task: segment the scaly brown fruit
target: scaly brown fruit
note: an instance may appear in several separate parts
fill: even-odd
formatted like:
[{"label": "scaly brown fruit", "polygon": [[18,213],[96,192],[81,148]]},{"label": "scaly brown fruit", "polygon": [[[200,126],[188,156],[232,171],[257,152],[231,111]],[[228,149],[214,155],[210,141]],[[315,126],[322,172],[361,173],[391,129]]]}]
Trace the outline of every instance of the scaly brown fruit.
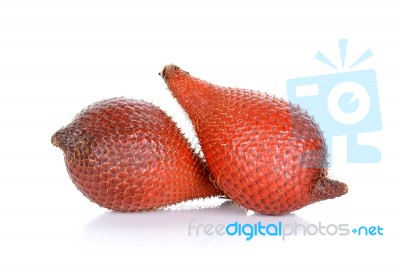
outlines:
[{"label": "scaly brown fruit", "polygon": [[327,151],[323,136],[318,126],[311,117],[297,106],[263,93],[240,89],[222,87],[214,85],[193,77],[175,65],[168,65],[163,70],[161,74],[169,89],[187,113],[193,124],[199,140],[208,165],[213,175],[216,185],[231,199],[243,207],[265,214],[281,214],[293,211],[312,203],[327,199],[331,199],[347,193],[347,185],[327,178]]},{"label": "scaly brown fruit", "polygon": [[147,102],[123,98],[115,98],[96,102],[80,112],[70,124],[56,132],[51,139],[52,144],[63,150],[68,173],[76,186],[87,198],[101,206],[112,210],[123,211],[135,211],[153,209],[196,198],[223,195],[209,180],[210,171],[199,156],[190,148],[189,144],[170,117],[165,114],[161,109]]}]

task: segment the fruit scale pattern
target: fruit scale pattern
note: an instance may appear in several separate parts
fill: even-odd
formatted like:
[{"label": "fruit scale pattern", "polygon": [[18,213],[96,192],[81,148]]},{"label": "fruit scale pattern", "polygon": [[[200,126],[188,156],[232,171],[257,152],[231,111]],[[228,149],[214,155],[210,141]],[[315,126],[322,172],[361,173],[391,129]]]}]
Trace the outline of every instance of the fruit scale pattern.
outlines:
[{"label": "fruit scale pattern", "polygon": [[215,184],[232,200],[244,207],[260,213],[269,214],[280,214],[293,211],[315,202],[336,197],[347,193],[347,185],[327,178],[327,150],[323,136],[318,126],[311,117],[297,106],[293,105],[286,101],[261,93],[248,90],[221,87],[193,77],[187,72],[174,65],[168,65],[163,70],[161,74],[173,95],[187,113],[193,124],[208,165],[213,175]]},{"label": "fruit scale pattern", "polygon": [[204,158],[195,153],[173,120],[161,109],[147,102],[124,98],[115,98],[97,102],[82,110],[70,124],[56,132],[52,137],[51,143],[63,151],[67,170],[75,186],[89,199],[102,207],[118,211],[139,211],[159,208],[192,199],[224,195],[240,206],[264,214],[283,214],[294,211],[312,203],[341,196],[347,193],[346,184],[328,178],[327,165],[327,151],[322,132],[312,118],[299,107],[272,96],[254,91],[217,86],[192,76],[175,65],[167,65],[160,74],[171,92],[186,112],[192,123],[200,143]]},{"label": "fruit scale pattern", "polygon": [[147,102],[124,98],[116,98],[96,102],[80,112],[70,124],[56,132],[52,137],[52,143],[63,150],[67,170],[74,184],[87,198],[101,206],[115,211],[135,211],[153,209],[196,198],[222,195],[221,191],[216,188],[209,180],[210,173],[207,167],[197,154],[190,148],[189,144],[173,121],[159,108]]}]

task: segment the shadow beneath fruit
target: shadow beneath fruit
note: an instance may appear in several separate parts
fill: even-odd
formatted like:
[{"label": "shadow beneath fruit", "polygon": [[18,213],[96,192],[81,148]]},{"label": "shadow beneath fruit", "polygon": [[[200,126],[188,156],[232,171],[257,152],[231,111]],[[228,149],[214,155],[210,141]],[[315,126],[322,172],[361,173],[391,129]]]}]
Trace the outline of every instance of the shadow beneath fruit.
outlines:
[{"label": "shadow beneath fruit", "polygon": [[[230,201],[223,199],[214,199],[212,204],[201,208],[196,206],[191,208],[184,204],[154,211],[131,213],[107,212],[98,216],[86,225],[83,230],[82,235],[83,241],[96,245],[100,247],[109,248],[109,246],[134,248],[138,251],[156,247],[163,247],[170,248],[175,246],[182,250],[189,250],[206,248],[217,243],[230,244],[237,242],[247,242],[245,235],[236,233],[235,235],[231,236],[226,233],[224,228],[230,224],[235,224],[230,227],[230,232],[234,232],[235,228],[239,231],[238,224],[258,224],[259,222],[263,225],[272,224],[295,224],[308,225],[309,223],[301,218],[294,214],[289,214],[281,216],[270,216],[252,213],[239,207]],[[251,239],[251,242],[257,241],[276,240],[281,241],[281,236],[261,236],[259,234]],[[250,228],[246,228],[246,232],[249,232]]]}]

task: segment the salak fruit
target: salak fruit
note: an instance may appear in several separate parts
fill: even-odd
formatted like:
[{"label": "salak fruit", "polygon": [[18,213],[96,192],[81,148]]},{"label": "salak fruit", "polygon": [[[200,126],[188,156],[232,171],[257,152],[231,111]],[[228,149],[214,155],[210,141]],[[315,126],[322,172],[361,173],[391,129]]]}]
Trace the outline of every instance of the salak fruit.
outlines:
[{"label": "salak fruit", "polygon": [[301,208],[312,203],[341,196],[347,193],[347,186],[343,183],[329,179],[327,171],[327,151],[325,141],[319,127],[310,116],[299,107],[264,93],[247,90],[216,86],[192,76],[175,65],[168,65],[163,70],[161,74],[169,89],[188,115],[195,129],[207,163],[217,186],[231,199],[241,206],[259,213],[268,214],[284,214]]},{"label": "salak fruit", "polygon": [[74,184],[87,198],[101,206],[112,210],[123,211],[137,211],[157,208],[187,200],[204,197],[222,195],[221,191],[215,187],[209,179],[210,173],[203,160],[190,148],[189,144],[170,117],[165,114],[161,109],[147,102],[124,98],[115,98],[97,102],[89,106],[78,114],[70,124],[56,132],[51,139],[52,144],[62,149],[68,172]]}]

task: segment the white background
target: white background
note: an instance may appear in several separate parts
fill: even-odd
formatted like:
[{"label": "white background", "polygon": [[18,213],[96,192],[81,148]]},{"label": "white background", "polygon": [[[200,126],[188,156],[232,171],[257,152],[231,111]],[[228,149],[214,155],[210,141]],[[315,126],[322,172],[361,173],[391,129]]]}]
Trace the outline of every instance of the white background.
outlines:
[{"label": "white background", "polygon": [[[332,265],[369,262],[389,265],[398,263],[398,240],[400,236],[397,212],[399,208],[399,111],[399,71],[400,53],[399,10],[394,1],[281,1],[277,4],[259,1],[108,1],[71,0],[67,1],[0,1],[0,247],[0,265],[39,263],[45,265],[80,263],[120,265],[172,261],[176,264],[203,264],[208,261],[225,265],[232,262],[249,263],[254,260],[264,264],[283,264]],[[72,119],[82,108],[100,99],[121,96],[147,100],[159,106],[172,116],[190,139],[194,138],[190,124],[180,108],[166,89],[164,82],[157,74],[167,63],[175,63],[192,74],[217,84],[263,91],[286,98],[286,80],[290,78],[336,73],[313,58],[319,49],[338,65],[340,61],[337,39],[349,38],[348,60],[353,61],[369,47],[375,55],[355,69],[376,69],[384,130],[363,136],[364,140],[382,150],[381,164],[346,164],[344,157],[344,139],[338,138],[333,156],[334,164],[330,175],[349,184],[349,194],[340,198],[316,204],[282,217],[254,215],[226,202],[219,208],[208,208],[221,203],[216,200],[201,201],[154,212],[127,214],[109,212],[88,201],[75,189],[66,172],[61,151],[51,145],[50,138],[53,133]],[[224,237],[188,236],[188,223],[229,223],[236,220],[242,222],[295,222],[304,224],[315,223],[346,223],[352,226],[381,226],[385,236],[354,237],[292,237],[285,240],[259,237],[247,242],[242,238]]]}]

